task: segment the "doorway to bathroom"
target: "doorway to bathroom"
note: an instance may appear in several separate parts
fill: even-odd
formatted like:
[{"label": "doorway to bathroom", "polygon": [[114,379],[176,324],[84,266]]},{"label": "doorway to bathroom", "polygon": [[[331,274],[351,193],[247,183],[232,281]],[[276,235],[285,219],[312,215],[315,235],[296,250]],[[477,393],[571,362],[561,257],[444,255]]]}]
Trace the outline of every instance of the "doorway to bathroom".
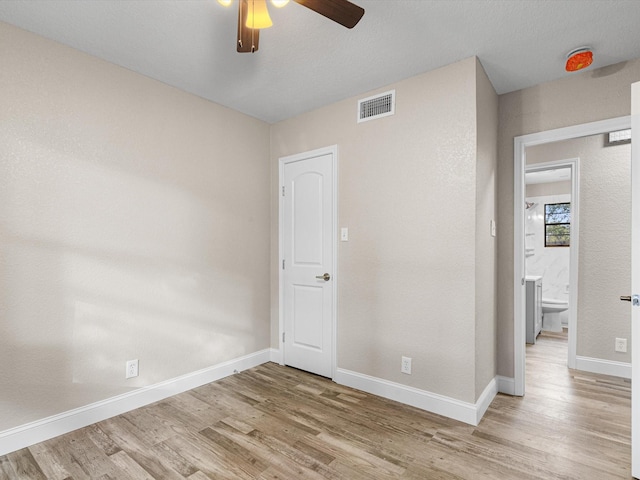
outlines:
[{"label": "doorway to bathroom", "polygon": [[[576,261],[570,263],[574,274],[570,281],[568,319],[569,338],[567,365],[571,368],[630,378],[631,368],[630,352],[614,351],[618,339],[631,339],[631,325],[628,306],[619,301],[620,292],[630,291],[630,179],[631,151],[630,145],[609,143],[610,133],[631,129],[631,117],[618,118],[517,137],[514,144],[514,395],[525,395],[526,295],[526,250],[532,246],[526,246],[526,193],[525,174],[529,165],[534,169],[560,168],[561,163],[572,163],[572,177],[575,181],[572,192],[572,215],[580,218],[579,233],[571,224],[571,251],[576,247]],[[537,153],[557,149],[555,156],[546,156],[533,167],[533,160]],[[578,210],[573,204],[580,200]],[[595,153],[588,149],[597,146]]]},{"label": "doorway to bathroom", "polygon": [[573,147],[562,142],[554,142],[527,148],[525,174],[525,230],[526,344],[536,345],[537,336],[542,332],[547,335],[554,334],[558,340],[557,345],[564,346],[566,365],[570,368],[575,368],[576,358],[576,347],[578,282],[577,278],[579,230],[579,173],[580,159],[557,160]]}]

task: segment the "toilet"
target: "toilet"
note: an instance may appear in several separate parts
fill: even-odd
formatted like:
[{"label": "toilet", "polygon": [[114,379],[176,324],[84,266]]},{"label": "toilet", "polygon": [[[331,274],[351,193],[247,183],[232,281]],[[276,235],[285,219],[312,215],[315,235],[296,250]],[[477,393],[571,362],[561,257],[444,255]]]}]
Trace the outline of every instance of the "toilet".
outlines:
[{"label": "toilet", "polygon": [[569,307],[568,301],[559,300],[546,298],[542,298],[542,315],[543,313],[542,329],[547,331],[560,332],[562,331],[562,327],[560,313],[566,311]]}]

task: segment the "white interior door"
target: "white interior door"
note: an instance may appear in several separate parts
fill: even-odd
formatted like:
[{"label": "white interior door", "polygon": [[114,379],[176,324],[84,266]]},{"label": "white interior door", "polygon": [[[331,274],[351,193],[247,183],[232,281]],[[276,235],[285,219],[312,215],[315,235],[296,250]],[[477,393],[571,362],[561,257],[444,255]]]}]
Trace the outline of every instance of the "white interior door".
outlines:
[{"label": "white interior door", "polygon": [[282,307],[284,334],[282,339],[283,359],[285,364],[327,377],[333,377],[334,339],[335,230],[334,169],[335,151],[317,151],[282,159],[283,177],[281,211],[283,215],[283,227],[281,231],[282,265]]},{"label": "white interior door", "polygon": [[[632,84],[632,105],[631,109],[632,115],[632,164],[631,168],[632,182],[632,247],[631,258],[632,296],[636,298],[640,291],[640,82]],[[631,307],[632,337],[632,464],[632,475],[636,478],[640,478],[640,306],[637,301],[633,301]],[[629,295],[625,291],[623,295]]]}]

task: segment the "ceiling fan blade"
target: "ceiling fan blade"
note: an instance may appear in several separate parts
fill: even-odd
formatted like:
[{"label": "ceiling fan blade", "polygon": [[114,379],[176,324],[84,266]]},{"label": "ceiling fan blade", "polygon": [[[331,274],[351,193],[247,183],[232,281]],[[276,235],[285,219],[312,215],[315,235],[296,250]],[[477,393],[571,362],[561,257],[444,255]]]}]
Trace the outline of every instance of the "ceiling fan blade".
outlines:
[{"label": "ceiling fan blade", "polygon": [[238,18],[237,45],[237,52],[244,53],[252,53],[258,50],[259,38],[260,29],[251,29],[246,27],[246,23],[248,12],[248,4],[247,0],[238,0],[239,7]]},{"label": "ceiling fan blade", "polygon": [[359,21],[365,13],[364,9],[346,0],[294,0],[295,2],[308,8],[344,26],[348,28],[353,28]]}]

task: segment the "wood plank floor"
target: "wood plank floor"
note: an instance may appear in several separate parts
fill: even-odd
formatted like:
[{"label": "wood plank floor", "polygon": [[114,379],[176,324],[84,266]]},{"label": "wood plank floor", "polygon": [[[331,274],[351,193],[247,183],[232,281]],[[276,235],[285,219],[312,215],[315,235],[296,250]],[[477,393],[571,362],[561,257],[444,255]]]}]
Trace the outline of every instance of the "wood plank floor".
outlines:
[{"label": "wood plank floor", "polygon": [[571,371],[566,368],[566,337],[542,335],[536,345],[527,347],[527,392],[524,398],[498,395],[477,428],[344,387],[319,377],[269,363],[157,403],[19,451],[0,457],[0,480],[19,479],[193,479],[387,479],[630,479],[630,382],[617,378]]}]

